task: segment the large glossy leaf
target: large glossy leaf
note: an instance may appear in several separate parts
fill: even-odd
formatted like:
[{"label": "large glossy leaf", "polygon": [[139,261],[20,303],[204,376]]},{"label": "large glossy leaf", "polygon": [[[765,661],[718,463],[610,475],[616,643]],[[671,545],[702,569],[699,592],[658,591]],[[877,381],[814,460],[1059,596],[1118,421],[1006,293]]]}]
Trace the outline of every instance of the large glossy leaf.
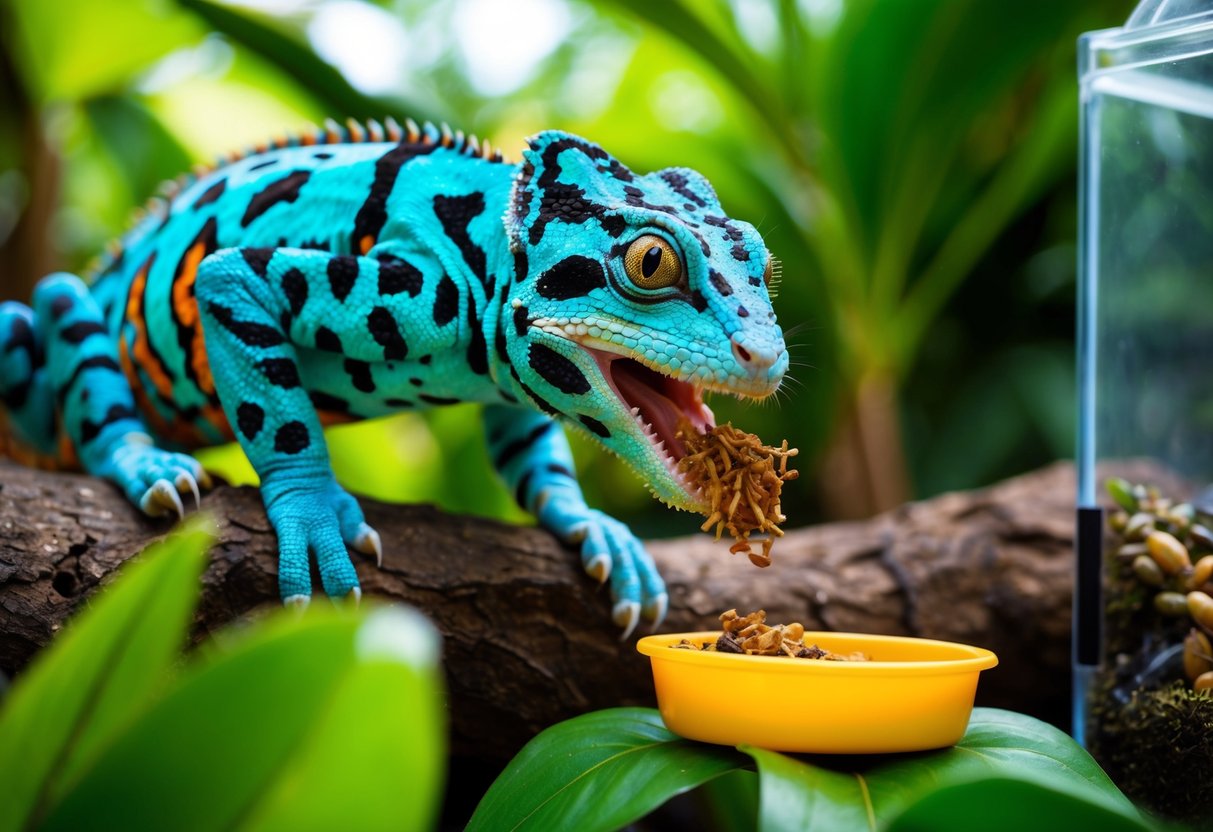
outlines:
[{"label": "large glossy leaf", "polygon": [[536,737],[519,753],[485,795],[472,818],[467,830],[577,830],[581,832],[617,829],[641,817],[674,796],[722,774],[747,766],[745,758],[731,749],[685,741],[665,728],[657,711],[637,708],[619,708],[590,713],[553,726]]},{"label": "large glossy leaf", "polygon": [[969,832],[978,827],[984,832],[1076,832],[1080,830],[1098,830],[1102,832],[1149,832],[1157,827],[1135,812],[1111,807],[1082,798],[1068,791],[1032,781],[997,777],[938,788],[910,806],[887,826],[887,832]]},{"label": "large glossy leaf", "polygon": [[[47,819],[46,829],[98,828],[200,830],[241,827],[280,828],[297,821],[300,811],[346,815],[334,828],[390,827],[400,818],[428,817],[433,810],[437,782],[434,732],[439,730],[432,685],[434,647],[428,627],[407,626],[373,615],[365,619],[331,610],[313,610],[305,618],[283,615],[227,648],[215,649],[98,757],[76,786]],[[424,688],[430,693],[417,701],[419,717],[430,724],[419,729],[417,744],[405,739],[414,703],[410,697]],[[371,745],[368,759],[354,760],[360,751],[352,743],[360,738]],[[419,658],[409,652],[410,638],[430,644]],[[390,801],[416,801],[420,808],[391,810]],[[352,777],[367,776],[366,787],[377,789],[373,799]],[[393,741],[403,742],[393,756],[386,751]],[[393,775],[413,779],[388,784]],[[343,766],[354,766],[354,772],[336,773]],[[377,728],[385,736],[370,739]]]},{"label": "large glossy leaf", "polygon": [[34,825],[64,793],[79,772],[92,763],[121,730],[145,709],[163,686],[167,672],[181,646],[197,594],[197,582],[212,538],[204,523],[196,522],[148,551],[135,562],[123,569],[115,586],[102,591],[98,597],[35,662],[11,692],[0,715],[0,776],[4,797],[0,802],[0,829],[9,830]]},{"label": "large glossy leaf", "polygon": [[754,832],[757,828],[759,789],[758,777],[755,772],[747,770],[734,770],[704,783],[695,794],[704,806],[706,816],[711,819],[711,828],[720,832]]},{"label": "large glossy leaf", "polygon": [[303,745],[292,754],[276,778],[276,785],[261,797],[259,808],[245,826],[257,830],[296,830],[310,828],[376,830],[418,830],[432,827],[441,791],[441,762],[445,756],[445,712],[438,675],[438,637],[430,624],[418,612],[393,606],[372,613],[358,631],[355,642],[355,661]]},{"label": "large glossy leaf", "polygon": [[760,778],[760,829],[764,832],[775,832],[779,830],[860,830],[876,828],[865,775],[861,773],[844,773],[809,764],[780,753],[743,745],[742,750],[751,755],[757,764]]},{"label": "large glossy leaf", "polygon": [[917,800],[945,785],[995,777],[1041,782],[1099,810],[1100,815],[1111,813],[1134,819],[1136,811],[1091,758],[1066,733],[1025,715],[994,709],[975,709],[965,736],[955,747],[937,752],[889,757],[839,758],[794,757],[751,747],[742,748],[757,762],[761,781],[761,829],[770,830],[816,829],[821,830],[885,829],[893,818]]}]

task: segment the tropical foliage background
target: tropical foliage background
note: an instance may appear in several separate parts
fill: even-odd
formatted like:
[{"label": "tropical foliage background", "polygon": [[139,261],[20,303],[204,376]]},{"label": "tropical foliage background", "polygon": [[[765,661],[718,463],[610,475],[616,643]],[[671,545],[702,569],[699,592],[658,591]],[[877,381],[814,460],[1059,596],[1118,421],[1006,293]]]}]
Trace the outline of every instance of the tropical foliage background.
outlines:
[{"label": "tropical foliage background", "polygon": [[[776,308],[793,344],[793,376],[777,400],[756,405],[716,400],[718,413],[773,441],[786,437],[801,449],[802,476],[785,502],[793,523],[870,513],[907,498],[982,484],[1070,453],[1072,442],[1076,98],[1074,43],[1081,30],[1121,24],[1131,7],[1127,0],[1026,0],[1016,4],[963,0],[449,0],[256,0],[230,5],[208,0],[15,0],[0,6],[0,296],[24,298],[36,278],[56,268],[82,269],[162,181],[198,162],[328,116],[432,118],[475,132],[515,156],[524,136],[546,127],[563,127],[596,140],[637,170],[688,164],[709,176],[729,213],[755,222],[785,266]],[[490,478],[474,408],[464,407],[335,430],[329,436],[338,472],[355,490],[395,500],[435,500],[451,509],[522,519],[502,489],[464,487]],[[576,449],[593,502],[632,520],[646,534],[691,531],[694,519],[661,510],[623,467],[580,441]],[[208,457],[237,480],[251,473],[230,449]]]},{"label": "tropical foliage background", "polygon": [[[785,437],[802,449],[802,476],[785,501],[793,524],[870,513],[910,497],[976,486],[1071,453],[1073,428],[1073,316],[1077,112],[1074,45],[1079,32],[1122,23],[1130,0],[542,0],[245,0],[9,0],[0,4],[0,298],[27,298],[35,279],[58,268],[82,270],[164,180],[217,155],[331,116],[431,118],[474,132],[515,156],[525,135],[550,126],[581,132],[638,169],[691,165],[711,178],[729,214],[755,222],[785,265],[776,308],[793,344],[793,377],[776,401],[756,405],[716,400],[718,414],[775,441]],[[209,642],[184,663],[177,657],[206,543],[198,533],[136,570],[20,679],[0,708],[0,768],[21,793],[0,810],[0,827],[75,826],[98,806],[157,808],[210,798],[193,822],[260,827],[296,826],[303,815],[400,828],[433,820],[442,768],[440,685],[434,664],[368,649],[407,624],[362,613],[279,620]],[[873,807],[851,794],[863,779],[762,752],[691,748],[662,732],[651,712],[593,715],[539,737],[537,748],[569,741],[591,757],[642,722],[656,735],[655,760],[674,752],[700,768],[673,766],[603,814],[587,803],[603,827],[636,817],[693,784],[678,778],[720,762],[703,796],[719,828],[798,828],[811,811],[849,818]],[[337,472],[353,490],[392,500],[434,500],[450,509],[524,520],[489,472],[475,408],[459,407],[333,430],[328,437]],[[1062,736],[1030,721],[985,712],[979,723],[1001,722],[979,748],[1041,746],[1088,782],[969,782],[967,795],[931,793],[901,816],[880,816],[880,828],[965,828],[975,812],[1022,829],[1014,808],[1052,806],[1044,815],[1107,828],[1142,828],[1090,759]],[[690,532],[696,521],[661,510],[622,466],[581,440],[574,446],[591,501],[629,520],[644,534]],[[577,766],[530,771],[525,750],[487,803],[530,811],[528,778],[582,780]],[[238,746],[254,750],[269,787],[250,795],[244,782],[194,788]],[[252,477],[237,448],[209,452],[206,460],[237,480]],[[389,782],[411,762],[414,806],[406,808]],[[896,789],[905,771],[868,772]],[[586,741],[585,726],[601,724],[605,740]],[[291,706],[266,721],[267,701]],[[417,733],[416,708],[435,730]],[[910,774],[936,772],[930,759]]]}]

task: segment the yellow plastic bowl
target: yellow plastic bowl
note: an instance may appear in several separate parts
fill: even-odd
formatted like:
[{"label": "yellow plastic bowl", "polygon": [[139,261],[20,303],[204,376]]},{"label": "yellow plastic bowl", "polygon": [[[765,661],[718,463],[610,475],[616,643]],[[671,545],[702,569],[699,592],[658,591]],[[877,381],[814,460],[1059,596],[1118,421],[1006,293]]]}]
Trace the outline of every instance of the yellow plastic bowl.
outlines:
[{"label": "yellow plastic bowl", "polygon": [[837,653],[864,652],[871,662],[829,661],[731,654],[670,648],[684,638],[696,643],[716,640],[720,631],[648,636],[639,640],[637,650],[650,657],[660,713],[668,729],[686,738],[727,745],[748,744],[779,751],[840,754],[908,752],[955,745],[967,728],[980,671],[994,667],[998,658],[989,650],[961,644],[914,638],[831,632],[806,632],[804,642]]}]

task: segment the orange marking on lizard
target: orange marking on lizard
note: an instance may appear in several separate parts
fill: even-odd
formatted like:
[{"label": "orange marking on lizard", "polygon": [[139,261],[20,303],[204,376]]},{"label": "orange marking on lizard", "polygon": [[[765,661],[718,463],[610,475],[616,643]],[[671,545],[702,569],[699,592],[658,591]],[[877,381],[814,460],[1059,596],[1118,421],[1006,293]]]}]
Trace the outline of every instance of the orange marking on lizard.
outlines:
[{"label": "orange marking on lizard", "polygon": [[344,424],[356,421],[356,417],[350,414],[335,411],[321,410],[317,410],[317,417],[322,427],[327,427]]},{"label": "orange marking on lizard", "polygon": [[[158,393],[166,399],[171,400],[173,396],[172,381],[159,365],[152,351],[147,332],[143,299],[146,286],[147,275],[154,258],[153,254],[144,263],[135,275],[130,288],[126,311],[126,320],[132,324],[135,330],[135,338],[132,350],[134,361],[152,382]],[[139,379],[131,379],[132,387],[139,384]]]},{"label": "orange marking on lizard", "polygon": [[196,297],[194,290],[198,266],[209,252],[207,242],[200,239],[186,251],[181,266],[181,271],[172,288],[172,302],[175,315],[180,323],[191,330],[192,334],[187,360],[191,363],[200,390],[209,397],[216,393],[205,346],[204,334],[200,323]]},{"label": "orange marking on lizard", "polygon": [[156,435],[167,436],[170,432],[170,427],[152,403],[144,387],[130,355],[127,339],[124,334],[119,337],[119,355],[120,363],[131,387],[137,406],[144,419],[148,422]]},{"label": "orange marking on lizard", "polygon": [[134,394],[136,403],[156,434],[187,446],[205,445],[206,439],[195,426],[176,417],[171,423],[164,419],[151,401],[140,377],[140,371],[148,377],[159,395],[167,401],[173,401],[172,381],[160,367],[152,351],[146,327],[143,301],[148,272],[154,259],[154,253],[144,263],[135,274],[128,297],[126,312],[126,319],[134,329],[133,345],[124,337],[119,338],[120,362]]}]

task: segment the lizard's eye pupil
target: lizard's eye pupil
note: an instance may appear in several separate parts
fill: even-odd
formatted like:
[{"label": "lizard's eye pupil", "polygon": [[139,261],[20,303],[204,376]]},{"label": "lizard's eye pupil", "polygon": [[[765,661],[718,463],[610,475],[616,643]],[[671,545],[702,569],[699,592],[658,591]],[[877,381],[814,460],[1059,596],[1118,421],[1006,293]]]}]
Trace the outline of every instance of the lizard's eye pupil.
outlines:
[{"label": "lizard's eye pupil", "polygon": [[662,249],[656,245],[647,250],[643,258],[641,266],[641,271],[645,278],[651,279],[661,264],[662,254]]},{"label": "lizard's eye pupil", "polygon": [[673,245],[664,238],[653,234],[646,234],[633,241],[628,247],[624,256],[624,268],[628,277],[636,287],[646,290],[656,290],[668,288],[676,285],[683,280],[684,270],[682,260]]}]

